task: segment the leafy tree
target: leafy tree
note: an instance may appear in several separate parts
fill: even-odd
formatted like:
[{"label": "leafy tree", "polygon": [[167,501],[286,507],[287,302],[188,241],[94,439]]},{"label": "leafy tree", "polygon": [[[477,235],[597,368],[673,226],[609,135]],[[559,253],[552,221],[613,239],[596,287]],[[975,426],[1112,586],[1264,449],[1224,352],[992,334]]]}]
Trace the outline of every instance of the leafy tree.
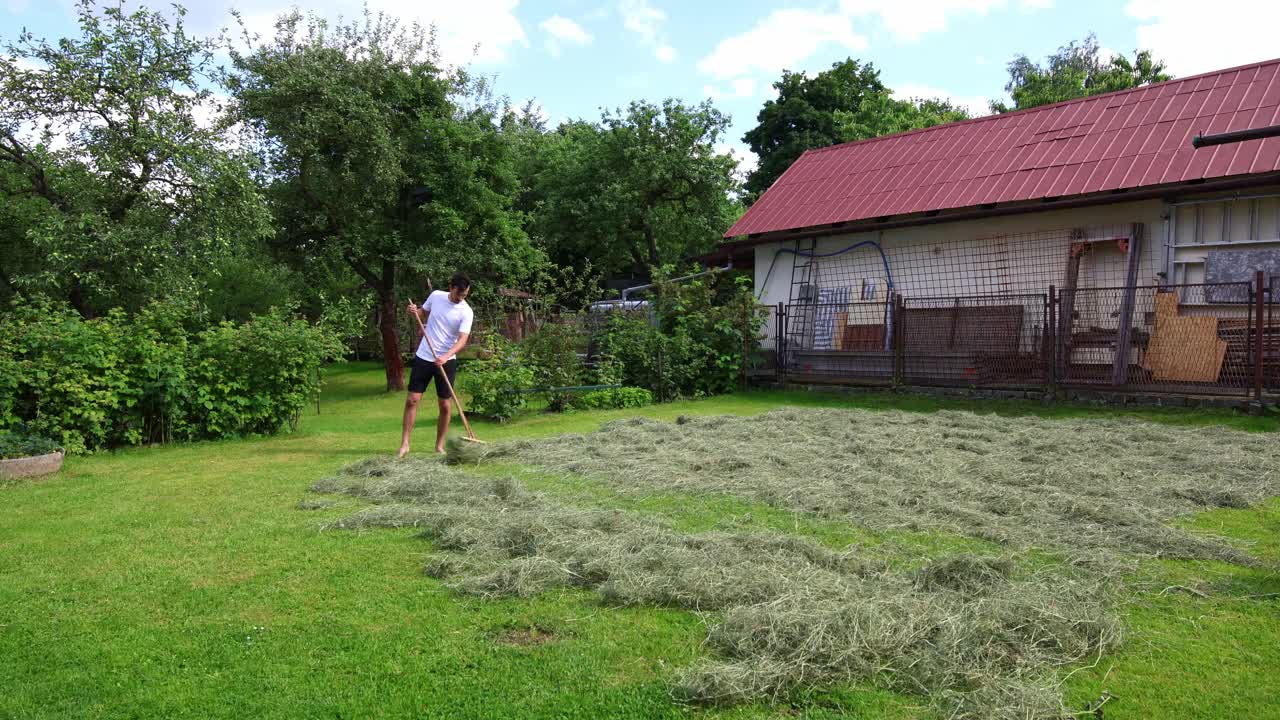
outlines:
[{"label": "leafy tree", "polygon": [[1150,51],[1136,51],[1133,60],[1118,54],[1104,60],[1095,35],[1090,34],[1081,42],[1072,41],[1047,58],[1044,65],[1035,64],[1025,55],[1018,55],[1007,65],[1010,78],[1005,88],[1013,100],[1013,105],[993,101],[990,106],[993,112],[1009,112],[1098,94],[1127,89],[1171,79],[1164,62],[1154,60]]},{"label": "leafy tree", "polygon": [[144,8],[128,14],[119,6],[96,8],[90,0],[81,0],[77,8],[81,36],[51,43],[24,32],[0,60],[0,191],[4,197],[0,286],[5,291],[35,290],[66,298],[82,315],[93,316],[117,305],[136,310],[150,298],[196,291],[198,274],[207,261],[241,239],[261,237],[267,230],[269,217],[243,157],[223,147],[221,128],[201,126],[196,117],[210,101],[218,76],[213,64],[214,42],[189,37],[182,24],[183,10],[176,7],[174,19]]},{"label": "leafy tree", "polygon": [[502,279],[528,275],[542,260],[530,245],[511,206],[519,185],[509,144],[499,130],[503,112],[488,96],[485,88],[462,72],[446,70],[439,61],[433,36],[420,28],[405,28],[383,15],[364,14],[363,21],[332,26],[315,16],[304,17],[296,10],[280,17],[271,41],[232,56],[236,72],[231,80],[238,116],[257,133],[279,225],[278,250],[300,265],[318,269],[345,266],[376,294],[388,390],[404,388],[396,320],[404,313],[396,291],[413,277],[434,276],[441,281],[453,269],[471,270],[481,278]]},{"label": "leafy tree", "polygon": [[802,72],[786,71],[773,86],[778,92],[778,98],[766,102],[757,117],[757,125],[742,138],[759,158],[759,165],[746,179],[747,200],[753,200],[766,190],[806,150],[964,119],[969,117],[964,110],[945,101],[933,99],[901,100],[892,98],[892,91],[880,81],[880,72],[871,64],[847,59],[812,77]]},{"label": "leafy tree", "polygon": [[714,148],[728,126],[728,118],[707,103],[690,107],[672,99],[659,104],[632,102],[626,111],[606,112],[598,125],[580,121],[566,123],[545,136],[529,176],[530,232],[546,246],[553,261],[564,266],[579,266],[584,258],[606,274],[629,270],[639,272],[709,250],[732,219],[735,160]]}]

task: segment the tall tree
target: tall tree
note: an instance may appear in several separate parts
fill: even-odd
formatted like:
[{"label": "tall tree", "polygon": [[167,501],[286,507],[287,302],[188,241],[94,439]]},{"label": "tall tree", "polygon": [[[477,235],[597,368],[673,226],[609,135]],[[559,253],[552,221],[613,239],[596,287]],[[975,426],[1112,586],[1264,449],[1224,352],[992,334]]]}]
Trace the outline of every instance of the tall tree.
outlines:
[{"label": "tall tree", "polygon": [[433,35],[420,28],[405,28],[386,16],[366,13],[361,21],[333,26],[314,16],[304,17],[296,10],[278,18],[275,37],[262,46],[232,55],[236,71],[231,83],[239,116],[258,133],[280,228],[279,248],[318,267],[346,266],[376,295],[380,311],[380,330],[388,389],[403,389],[404,377],[396,323],[403,311],[397,290],[409,276],[440,275],[456,267],[499,278],[522,274],[539,261],[510,206],[519,186],[509,146],[498,130],[503,110],[490,100],[482,87],[462,72],[446,70],[439,61]]},{"label": "tall tree", "polygon": [[545,244],[552,258],[562,265],[574,265],[584,257],[605,272],[633,271],[644,274],[649,268],[679,261],[712,248],[731,220],[735,160],[715,150],[729,120],[708,103],[690,107],[672,99],[660,105],[635,101],[624,111],[606,112],[598,125],[580,121],[567,123],[545,137],[538,170],[529,180],[536,209],[531,214],[531,231]]},{"label": "tall tree", "polygon": [[1165,81],[1172,78],[1163,61],[1154,60],[1149,50],[1136,51],[1132,60],[1120,54],[1104,58],[1095,35],[1091,33],[1081,42],[1072,41],[1047,58],[1043,65],[1032,62],[1026,55],[1018,55],[1008,64],[1009,80],[1005,87],[1013,101],[1012,105],[995,101],[990,104],[992,111],[1002,113]]},{"label": "tall tree", "polygon": [[846,59],[811,77],[802,72],[785,71],[781,79],[773,84],[778,98],[765,102],[757,117],[757,125],[742,138],[759,158],[759,165],[746,179],[747,200],[752,201],[762,193],[806,150],[964,119],[969,117],[964,110],[943,100],[929,99],[902,100],[893,98],[891,90],[880,79],[880,74],[873,64]]},{"label": "tall tree", "polygon": [[89,0],[76,6],[81,36],[52,43],[24,32],[0,60],[0,186],[10,227],[0,234],[0,289],[40,291],[65,298],[86,316],[117,306],[136,308],[151,298],[197,291],[195,276],[212,259],[240,240],[253,241],[267,232],[269,226],[263,198],[252,181],[246,159],[224,147],[221,128],[197,122],[219,78],[213,64],[214,42],[190,37],[183,28],[181,7],[172,18],[143,8],[128,14],[119,6],[97,7]]}]

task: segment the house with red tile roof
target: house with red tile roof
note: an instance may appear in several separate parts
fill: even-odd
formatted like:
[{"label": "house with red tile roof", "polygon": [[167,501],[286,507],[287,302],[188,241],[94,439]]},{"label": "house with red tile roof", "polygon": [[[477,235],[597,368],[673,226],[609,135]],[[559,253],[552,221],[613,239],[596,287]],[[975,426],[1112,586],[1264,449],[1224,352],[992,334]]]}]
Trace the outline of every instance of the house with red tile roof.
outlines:
[{"label": "house with red tile roof", "polygon": [[[1193,138],[1280,125],[1280,58],[1108,94],[807,151],[729,229],[717,255],[754,270],[757,298],[767,305],[810,305],[807,318],[794,317],[795,346],[818,350],[890,347],[893,297],[901,294],[908,303],[996,295],[1029,298],[1019,326],[1025,351],[1049,334],[1050,318],[1033,299],[1062,289],[1179,286],[1250,280],[1258,268],[1280,276],[1280,135],[1193,148]],[[1122,307],[1124,294],[1079,293],[1069,313],[1080,328],[1117,332],[1120,316],[1129,318],[1139,334],[1154,321],[1151,292],[1146,307]],[[1185,314],[1229,300],[1227,290],[1180,290]],[[1098,365],[1111,363],[1104,342],[1100,344]]]}]

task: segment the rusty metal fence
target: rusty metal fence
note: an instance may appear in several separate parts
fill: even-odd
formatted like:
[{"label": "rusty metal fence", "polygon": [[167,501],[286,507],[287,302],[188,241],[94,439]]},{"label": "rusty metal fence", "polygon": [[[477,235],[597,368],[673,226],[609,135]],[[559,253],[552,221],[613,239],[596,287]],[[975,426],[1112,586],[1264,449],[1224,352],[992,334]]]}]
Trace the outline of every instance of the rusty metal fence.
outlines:
[{"label": "rusty metal fence", "polygon": [[1183,394],[1249,394],[1256,390],[1255,366],[1258,358],[1254,348],[1259,325],[1250,282],[1158,287],[1065,289],[1060,296],[1058,351],[1059,383],[1068,386],[1106,386],[1115,390]]},{"label": "rusty metal fence", "polygon": [[1280,391],[1280,294],[1257,278],[1254,282],[1164,286],[1047,289],[1046,293],[1003,294],[909,298],[896,293],[886,302],[806,302],[777,305],[770,314],[771,330],[764,333],[762,345],[775,357],[774,376],[789,382],[841,384],[948,386],[1049,391],[1056,387],[1156,394],[1260,396]]},{"label": "rusty metal fence", "polygon": [[976,385],[988,387],[1019,387],[1044,384],[1048,381],[1046,347],[1048,319],[1048,296],[1044,294],[1019,294],[930,298],[902,298],[900,323],[901,379],[905,384]]}]

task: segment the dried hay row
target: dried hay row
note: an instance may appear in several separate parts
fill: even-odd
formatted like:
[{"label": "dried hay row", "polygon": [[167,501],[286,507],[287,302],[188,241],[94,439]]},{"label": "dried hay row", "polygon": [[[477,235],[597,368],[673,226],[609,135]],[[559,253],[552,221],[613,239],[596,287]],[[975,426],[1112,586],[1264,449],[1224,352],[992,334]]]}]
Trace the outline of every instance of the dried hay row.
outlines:
[{"label": "dried hay row", "polygon": [[914,572],[898,572],[854,552],[838,553],[802,538],[769,533],[678,533],[653,518],[622,512],[581,508],[528,491],[511,478],[487,482],[432,462],[370,460],[313,486],[317,492],[339,492],[372,500],[377,505],[335,523],[334,527],[419,527],[435,546],[424,570],[460,592],[482,596],[530,596],[554,587],[592,587],[611,605],[659,605],[724,612],[710,630],[709,643],[720,659],[685,669],[675,681],[676,692],[688,701],[719,702],[778,696],[796,687],[846,681],[874,682],[888,688],[923,694],[951,718],[1028,717],[1061,712],[1060,699],[1051,682],[1054,668],[1076,664],[1117,643],[1120,629],[1108,609],[1113,580],[1062,568],[1025,573],[1009,558],[946,557]]},{"label": "dried hay row", "polygon": [[787,408],[749,417],[680,418],[675,424],[637,418],[608,423],[595,433],[454,450],[454,462],[515,461],[604,480],[621,492],[723,493],[881,530],[946,531],[1022,548],[1106,550],[1134,555],[1253,562],[1247,554],[1224,540],[1169,527],[1168,521],[1206,507],[1244,507],[1280,492],[1280,446],[1273,438],[1219,428],[1175,428],[1134,420],[1051,420],[1032,417],[1013,418],[951,411],[928,414],[877,411]]}]

